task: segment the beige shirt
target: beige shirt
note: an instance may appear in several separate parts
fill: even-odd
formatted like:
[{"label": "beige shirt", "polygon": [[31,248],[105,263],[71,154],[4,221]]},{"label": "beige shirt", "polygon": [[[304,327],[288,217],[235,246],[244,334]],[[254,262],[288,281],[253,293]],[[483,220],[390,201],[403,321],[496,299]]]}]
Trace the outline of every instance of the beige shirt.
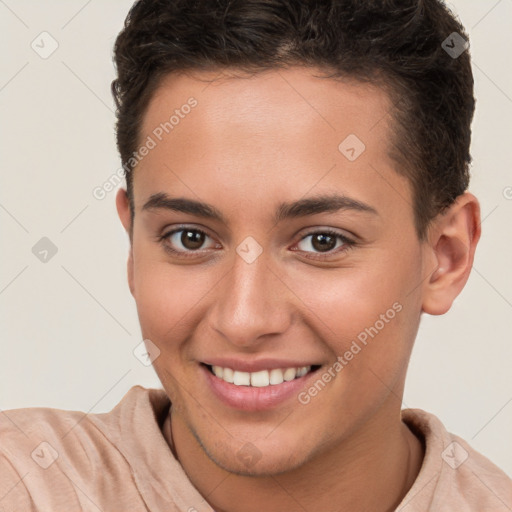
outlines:
[{"label": "beige shirt", "polygon": [[[211,508],[194,487],[173,455],[162,432],[171,404],[163,389],[148,389],[134,385],[114,409],[108,413],[94,414],[45,408],[25,408],[0,412],[0,512],[46,511],[51,512],[99,511],[106,512],[172,511],[189,512],[213,512]],[[405,512],[467,512],[512,512],[512,480],[503,472],[459,437],[449,433],[435,416],[418,409],[402,410],[402,418],[417,435],[424,437],[426,445],[425,458],[417,479],[397,510]]]}]

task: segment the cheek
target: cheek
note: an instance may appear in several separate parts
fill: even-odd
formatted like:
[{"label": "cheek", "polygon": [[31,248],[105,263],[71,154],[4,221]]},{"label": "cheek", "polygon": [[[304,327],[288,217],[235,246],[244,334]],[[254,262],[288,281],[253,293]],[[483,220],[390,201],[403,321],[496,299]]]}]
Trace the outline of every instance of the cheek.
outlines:
[{"label": "cheek", "polygon": [[214,287],[219,278],[218,274],[213,275],[212,269],[205,267],[201,269],[195,265],[172,265],[166,260],[166,256],[159,254],[153,249],[142,247],[139,251],[134,251],[134,272],[135,298],[143,336],[155,342],[161,350],[176,349],[178,345],[172,340],[180,341],[185,339],[197,323],[203,302],[207,300],[208,294]]},{"label": "cheek", "polygon": [[366,260],[364,265],[355,265],[330,271],[316,269],[315,274],[302,272],[288,273],[288,280],[303,304],[303,311],[308,323],[315,325],[315,329],[336,356],[344,356],[350,362],[350,366],[358,366],[355,362],[380,366],[391,364],[397,365],[407,357],[417,330],[421,308],[421,302],[418,295],[419,288],[415,291],[414,282],[421,282],[420,259],[407,257],[382,251],[379,255],[375,254],[373,261]]},{"label": "cheek", "polygon": [[400,396],[400,384],[403,380],[418,326],[421,301],[412,293],[410,284],[413,275],[418,274],[417,265],[390,258],[387,262],[383,260],[374,264],[317,274],[315,279],[294,275],[296,289],[303,302],[303,313],[308,316],[304,319],[314,330],[317,336],[330,350],[333,363],[319,378],[328,380],[328,393],[317,392],[325,385],[315,383],[312,388],[303,390],[302,398],[310,399],[319,418],[324,410],[329,410],[329,421],[334,433],[341,424],[349,428],[355,418],[361,418],[372,410],[376,410],[390,394]]}]

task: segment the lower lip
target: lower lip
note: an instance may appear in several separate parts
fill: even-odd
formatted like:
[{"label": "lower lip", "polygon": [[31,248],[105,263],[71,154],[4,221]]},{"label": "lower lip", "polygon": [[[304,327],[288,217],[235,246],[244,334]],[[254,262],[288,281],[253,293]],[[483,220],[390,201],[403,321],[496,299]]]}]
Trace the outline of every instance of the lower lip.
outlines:
[{"label": "lower lip", "polygon": [[239,386],[229,383],[217,377],[204,365],[200,365],[201,369],[205,376],[208,385],[213,392],[224,404],[237,409],[247,411],[258,411],[270,409],[279,405],[292,397],[296,397],[300,392],[306,388],[306,381],[316,372],[310,372],[304,376],[290,381],[286,381],[280,384],[263,387]]}]

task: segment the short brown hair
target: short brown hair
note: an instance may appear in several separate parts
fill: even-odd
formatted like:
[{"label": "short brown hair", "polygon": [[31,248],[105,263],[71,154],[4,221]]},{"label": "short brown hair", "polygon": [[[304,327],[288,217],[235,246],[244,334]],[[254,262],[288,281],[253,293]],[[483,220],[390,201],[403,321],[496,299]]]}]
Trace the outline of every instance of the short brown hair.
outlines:
[{"label": "short brown hair", "polygon": [[172,72],[232,68],[253,72],[296,65],[327,69],[329,76],[372,82],[385,88],[394,104],[394,140],[390,153],[397,165],[397,171],[408,178],[412,186],[416,229],[420,239],[424,238],[429,222],[466,190],[469,180],[471,125],[475,104],[470,56],[466,50],[457,56],[446,51],[446,40],[449,48],[469,40],[461,24],[440,0],[138,0],[132,7],[115,44],[114,57],[118,76],[112,83],[112,91],[117,108],[117,143],[126,177],[132,217],[134,213],[131,158],[140,143],[140,130],[144,115],[152,95],[165,75]]}]

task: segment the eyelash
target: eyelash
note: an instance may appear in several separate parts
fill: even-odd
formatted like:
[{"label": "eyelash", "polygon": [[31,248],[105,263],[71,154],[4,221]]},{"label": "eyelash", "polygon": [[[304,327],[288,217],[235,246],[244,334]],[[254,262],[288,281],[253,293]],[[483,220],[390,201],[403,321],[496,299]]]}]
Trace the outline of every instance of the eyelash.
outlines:
[{"label": "eyelash", "polygon": [[[356,242],[336,231],[327,228],[325,229],[320,229],[308,232],[297,243],[301,242],[310,236],[320,234],[332,236],[342,241],[343,245],[335,250],[333,249],[326,253],[314,253],[316,257],[306,256],[311,259],[322,260],[328,259],[332,255],[347,251],[355,246]],[[179,232],[188,231],[201,234],[211,238],[206,232],[200,229],[185,226],[181,226],[158,237],[158,241],[162,244],[165,250],[175,256],[185,258],[197,256],[197,254],[201,252],[201,250],[191,251],[178,251],[170,247],[168,241],[171,236]]]}]

